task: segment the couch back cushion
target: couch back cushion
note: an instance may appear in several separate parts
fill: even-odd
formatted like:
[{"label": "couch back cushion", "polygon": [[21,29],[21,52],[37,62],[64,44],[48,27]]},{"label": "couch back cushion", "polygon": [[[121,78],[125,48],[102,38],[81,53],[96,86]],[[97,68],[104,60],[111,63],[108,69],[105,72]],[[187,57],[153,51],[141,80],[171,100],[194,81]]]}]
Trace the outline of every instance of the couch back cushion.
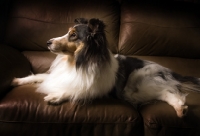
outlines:
[{"label": "couch back cushion", "polygon": [[129,1],[127,0],[122,3],[121,12],[121,24],[119,44],[119,53],[128,55],[163,56],[182,57],[187,58],[200,58],[200,10],[199,5],[190,3],[182,2],[166,2],[158,3],[160,2],[137,1],[139,0]]},{"label": "couch back cushion", "polygon": [[67,33],[69,27],[74,26],[74,18],[98,18],[104,21],[107,26],[106,29],[109,46],[112,51],[116,52],[119,37],[119,18],[120,14],[119,5],[118,1],[114,0],[100,0],[102,1],[96,0],[86,0],[88,1],[80,0],[65,0],[67,1],[61,0],[16,0],[11,3],[9,19],[6,31],[5,43],[17,48],[23,51],[26,50],[32,51],[33,50],[38,51],[42,51],[47,50],[46,41],[52,38],[61,36]]}]

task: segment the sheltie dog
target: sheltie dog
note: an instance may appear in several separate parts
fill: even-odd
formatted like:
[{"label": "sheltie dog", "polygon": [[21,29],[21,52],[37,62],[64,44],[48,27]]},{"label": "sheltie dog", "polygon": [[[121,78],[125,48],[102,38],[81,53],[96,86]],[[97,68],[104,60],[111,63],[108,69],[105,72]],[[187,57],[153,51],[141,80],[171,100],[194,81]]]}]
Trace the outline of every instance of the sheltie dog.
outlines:
[{"label": "sheltie dog", "polygon": [[164,101],[175,108],[178,117],[181,117],[185,115],[188,108],[185,104],[187,93],[184,91],[194,91],[199,92],[200,88],[200,79],[193,77],[184,77],[164,67],[153,62],[138,59],[121,55],[113,55],[107,47],[107,42],[104,30],[106,25],[101,20],[92,18],[94,19],[87,20],[83,18],[75,19],[75,25],[69,29],[68,33],[64,36],[51,39],[47,42],[48,49],[53,53],[58,54],[47,73],[32,75],[22,78],[14,78],[11,84],[12,86],[16,86],[33,83],[38,83],[37,93],[38,92],[46,94],[44,100],[52,104],[59,104],[67,100],[74,102],[82,100],[85,101],[109,94],[113,89],[118,97],[127,101],[134,105],[155,99]]}]

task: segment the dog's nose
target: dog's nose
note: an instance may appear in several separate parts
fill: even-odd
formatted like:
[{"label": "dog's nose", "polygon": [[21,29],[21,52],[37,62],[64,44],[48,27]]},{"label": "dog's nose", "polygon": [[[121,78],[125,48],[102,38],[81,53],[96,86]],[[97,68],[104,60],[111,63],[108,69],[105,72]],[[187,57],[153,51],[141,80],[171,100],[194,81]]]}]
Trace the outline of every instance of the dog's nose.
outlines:
[{"label": "dog's nose", "polygon": [[50,46],[52,44],[52,40],[48,40],[47,42],[47,46]]}]

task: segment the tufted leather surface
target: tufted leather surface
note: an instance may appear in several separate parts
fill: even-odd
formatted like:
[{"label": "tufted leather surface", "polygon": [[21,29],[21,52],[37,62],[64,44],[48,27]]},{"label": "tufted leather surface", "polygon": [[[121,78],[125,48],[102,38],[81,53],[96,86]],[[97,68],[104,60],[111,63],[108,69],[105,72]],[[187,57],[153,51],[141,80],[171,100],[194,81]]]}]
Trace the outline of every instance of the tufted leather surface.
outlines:
[{"label": "tufted leather surface", "polygon": [[48,51],[24,51],[23,54],[27,59],[30,62],[33,74],[44,73],[48,71],[51,65],[51,64],[56,57],[56,54],[54,54]]},{"label": "tufted leather surface", "polygon": [[189,92],[191,93],[187,96],[186,103],[189,107],[189,109],[187,114],[188,115],[183,118],[178,118],[176,115],[175,111],[171,106],[164,102],[157,101],[149,103],[140,107],[140,111],[143,118],[144,124],[144,130],[145,136],[154,136],[156,135],[161,136],[166,135],[166,136],[170,135],[174,136],[178,135],[183,136],[190,136],[190,135],[194,136],[198,136],[200,133],[200,104],[199,100],[200,94],[198,93],[193,93]]},{"label": "tufted leather surface", "polygon": [[63,35],[67,33],[69,28],[74,25],[74,19],[82,17],[90,19],[91,18],[98,18],[102,20],[106,23],[107,27],[106,26],[107,36],[110,48],[113,52],[117,52],[116,46],[118,43],[119,29],[119,3],[114,0],[105,1],[93,0],[82,1],[84,0],[78,0],[75,2],[71,0],[66,1],[62,0],[53,1],[55,0],[37,0],[33,1],[21,0],[17,0],[12,3],[11,7],[13,7],[10,13],[5,39],[5,43],[12,46],[24,51],[25,50],[33,50],[42,51],[47,50],[46,41],[52,38],[58,37]]},{"label": "tufted leather surface", "polygon": [[122,3],[121,12],[121,25],[120,29],[119,50],[120,53],[128,55],[137,55],[160,56],[182,57],[189,58],[200,58],[199,51],[200,53],[200,45],[199,47],[200,39],[200,9],[198,5],[188,3],[174,2],[162,2],[154,1],[156,2],[140,1],[136,0],[134,1],[126,1]]},{"label": "tufted leather surface", "polygon": [[135,57],[145,60],[147,60],[155,62],[161,65],[170,69],[175,72],[185,76],[189,76],[200,77],[200,70],[199,72],[200,66],[200,60],[198,59],[189,59],[185,58],[173,57],[159,56],[161,57],[155,56],[134,56],[130,55],[133,57]]},{"label": "tufted leather surface", "polygon": [[22,136],[31,135],[43,136],[54,135],[58,136],[69,135],[74,135],[87,136],[91,135],[100,136],[104,135],[107,136],[120,136],[124,135],[128,136],[141,134],[141,118],[136,110],[130,105],[125,102],[112,98],[105,98],[94,100],[93,102],[86,104],[73,104],[69,102],[66,102],[61,105],[49,105],[45,102],[43,100],[44,95],[35,92],[36,86],[32,85],[26,85],[17,87],[10,91],[4,98],[0,100],[0,112],[0,119],[1,125],[0,129],[1,135],[5,136],[10,135]]},{"label": "tufted leather surface", "polygon": [[10,84],[13,79],[13,77],[21,77],[25,76],[29,74],[31,70],[31,67],[29,61],[18,51],[8,46],[1,44],[0,45],[0,81],[0,98],[4,96],[2,95],[7,92],[10,88]]}]

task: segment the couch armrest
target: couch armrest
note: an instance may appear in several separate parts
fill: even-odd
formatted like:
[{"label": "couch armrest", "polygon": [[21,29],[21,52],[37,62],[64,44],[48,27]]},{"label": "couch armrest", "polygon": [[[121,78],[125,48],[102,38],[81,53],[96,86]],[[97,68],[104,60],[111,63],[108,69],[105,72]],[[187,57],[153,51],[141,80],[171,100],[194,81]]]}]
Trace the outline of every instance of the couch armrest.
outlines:
[{"label": "couch armrest", "polygon": [[30,64],[26,58],[20,52],[13,48],[5,45],[0,44],[0,97],[10,88],[10,84],[13,78],[16,77],[22,77],[27,75],[30,74],[31,68]]}]

